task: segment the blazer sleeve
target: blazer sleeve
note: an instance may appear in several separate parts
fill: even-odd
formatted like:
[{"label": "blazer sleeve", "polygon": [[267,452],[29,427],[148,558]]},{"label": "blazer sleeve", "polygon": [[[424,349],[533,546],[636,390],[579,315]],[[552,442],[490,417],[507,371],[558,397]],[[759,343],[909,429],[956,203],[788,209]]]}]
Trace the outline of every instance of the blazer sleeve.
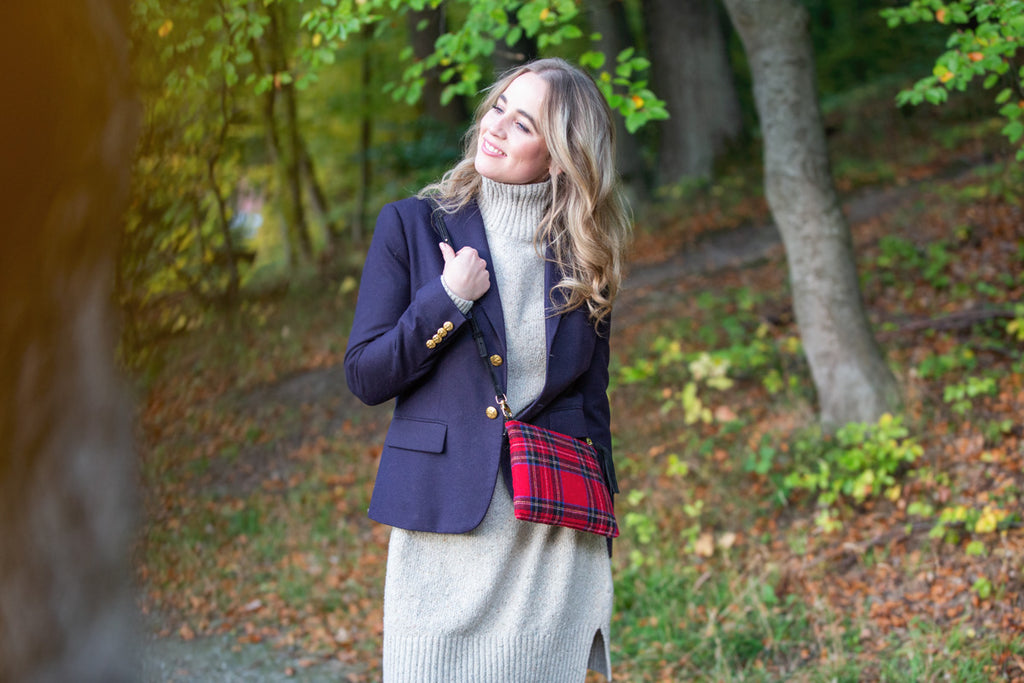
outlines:
[{"label": "blazer sleeve", "polygon": [[363,270],[353,324],[345,356],[346,379],[350,390],[365,403],[372,405],[384,402],[405,392],[432,369],[437,359],[466,319],[446,292],[439,277],[443,267],[443,258],[429,224],[429,210],[419,202],[407,200],[386,205],[379,215]]}]

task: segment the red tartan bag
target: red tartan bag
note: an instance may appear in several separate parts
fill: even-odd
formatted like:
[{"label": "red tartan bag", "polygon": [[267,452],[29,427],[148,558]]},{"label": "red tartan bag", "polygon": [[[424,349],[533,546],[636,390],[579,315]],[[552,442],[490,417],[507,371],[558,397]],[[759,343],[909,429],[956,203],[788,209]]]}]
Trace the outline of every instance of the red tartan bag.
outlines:
[{"label": "red tartan bag", "polygon": [[611,494],[599,461],[597,451],[592,444],[557,432],[514,420],[505,423],[510,451],[514,514],[517,519],[545,524],[563,526],[614,538],[620,534],[614,514]]}]

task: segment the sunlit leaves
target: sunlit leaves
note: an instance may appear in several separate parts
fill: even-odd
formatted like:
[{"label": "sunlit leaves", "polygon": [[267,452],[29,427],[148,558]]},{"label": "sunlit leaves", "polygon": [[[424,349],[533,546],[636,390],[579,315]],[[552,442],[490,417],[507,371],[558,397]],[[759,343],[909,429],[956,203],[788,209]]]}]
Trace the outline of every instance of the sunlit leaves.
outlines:
[{"label": "sunlit leaves", "polygon": [[[947,40],[947,50],[938,57],[931,76],[921,79],[911,88],[900,92],[897,97],[897,105],[917,105],[925,101],[936,105],[945,102],[950,91],[963,91],[977,77],[984,77],[983,86],[989,90],[1002,80],[1011,79],[1018,92],[1024,88],[1024,68],[1014,74],[1010,73],[1017,61],[1016,56],[1024,40],[1024,8],[1017,0],[968,0],[949,2],[942,0],[913,0],[908,6],[883,10],[881,14],[892,28],[901,24],[932,21],[957,27]],[[1024,124],[1021,120],[1022,106],[1018,101],[1008,102],[1010,89],[1005,87],[994,100],[1001,105],[999,113],[1007,122],[1002,131],[1013,144],[1018,145],[1017,160],[1024,160],[1024,146],[1020,145],[1024,131]]]},{"label": "sunlit leaves", "polygon": [[[485,68],[496,51],[513,49],[522,39],[534,39],[540,51],[580,40],[597,41],[599,34],[584,36],[580,6],[572,0],[451,0],[450,15],[457,9],[461,16],[459,22],[436,39],[433,53],[421,60],[413,60],[411,48],[402,51],[402,59],[407,63],[399,80],[386,86],[393,98],[411,105],[422,97],[427,71],[436,68],[444,85],[440,99],[446,104],[459,95],[475,100],[484,87],[488,72]],[[327,51],[341,49],[345,40],[364,26],[381,22],[385,11],[400,12],[426,7],[426,2],[399,3],[394,0],[366,0],[362,2],[325,2],[303,15],[301,26],[312,33],[311,48],[300,50],[300,57],[311,67],[325,63]],[[649,69],[649,63],[629,49],[619,55],[614,72],[602,71],[604,57],[597,51],[583,50],[578,63],[595,72],[598,84],[613,110],[624,116],[627,128],[633,132],[649,121],[667,118],[665,106],[636,75]]]}]

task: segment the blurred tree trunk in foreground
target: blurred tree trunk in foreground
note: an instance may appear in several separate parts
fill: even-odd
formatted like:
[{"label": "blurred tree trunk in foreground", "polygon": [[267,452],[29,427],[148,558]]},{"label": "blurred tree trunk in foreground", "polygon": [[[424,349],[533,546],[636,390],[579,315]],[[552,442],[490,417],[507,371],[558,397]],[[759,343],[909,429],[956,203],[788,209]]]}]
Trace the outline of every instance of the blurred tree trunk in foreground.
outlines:
[{"label": "blurred tree trunk in foreground", "polygon": [[0,10],[0,57],[8,69],[4,105],[0,109],[0,191],[4,195],[0,250],[0,681],[25,682],[69,681],[106,683],[138,679],[135,612],[130,576],[129,544],[134,528],[135,488],[129,406],[113,361],[115,342],[111,322],[111,292],[119,227],[128,194],[132,154],[140,112],[128,88],[127,2],[77,0],[60,3],[5,2]]},{"label": "blurred tree trunk in foreground", "polygon": [[860,292],[850,232],[834,188],[815,84],[815,67],[809,32],[807,10],[796,0],[724,0],[745,48],[752,75],[755,99],[764,143],[764,168],[766,197],[785,244],[794,301],[794,311],[818,395],[821,424],[830,429],[851,422],[875,422],[881,414],[899,406],[899,389],[872,334]]},{"label": "blurred tree trunk in foreground", "polygon": [[728,57],[719,6],[712,0],[644,0],[646,30],[648,35],[653,89],[664,102],[672,118],[655,124],[660,135],[658,151],[658,184],[672,184],[685,177],[711,177],[715,160],[742,131],[741,110]]}]

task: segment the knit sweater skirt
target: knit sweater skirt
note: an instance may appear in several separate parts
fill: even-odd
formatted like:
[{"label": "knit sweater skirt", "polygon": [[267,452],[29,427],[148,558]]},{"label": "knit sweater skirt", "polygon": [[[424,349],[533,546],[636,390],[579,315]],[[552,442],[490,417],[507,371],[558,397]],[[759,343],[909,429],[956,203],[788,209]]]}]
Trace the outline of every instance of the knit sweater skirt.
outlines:
[{"label": "knit sweater skirt", "polygon": [[[487,514],[477,528],[465,534],[442,534],[392,529],[385,580],[383,672],[384,683],[583,683],[588,667],[611,678],[608,645],[613,592],[606,538],[594,534],[514,519],[511,497],[499,473]],[[521,408],[539,392],[545,372],[543,338],[543,265],[532,246],[532,235],[547,198],[545,185],[509,186],[485,180],[479,199],[506,321],[509,405]]]}]

